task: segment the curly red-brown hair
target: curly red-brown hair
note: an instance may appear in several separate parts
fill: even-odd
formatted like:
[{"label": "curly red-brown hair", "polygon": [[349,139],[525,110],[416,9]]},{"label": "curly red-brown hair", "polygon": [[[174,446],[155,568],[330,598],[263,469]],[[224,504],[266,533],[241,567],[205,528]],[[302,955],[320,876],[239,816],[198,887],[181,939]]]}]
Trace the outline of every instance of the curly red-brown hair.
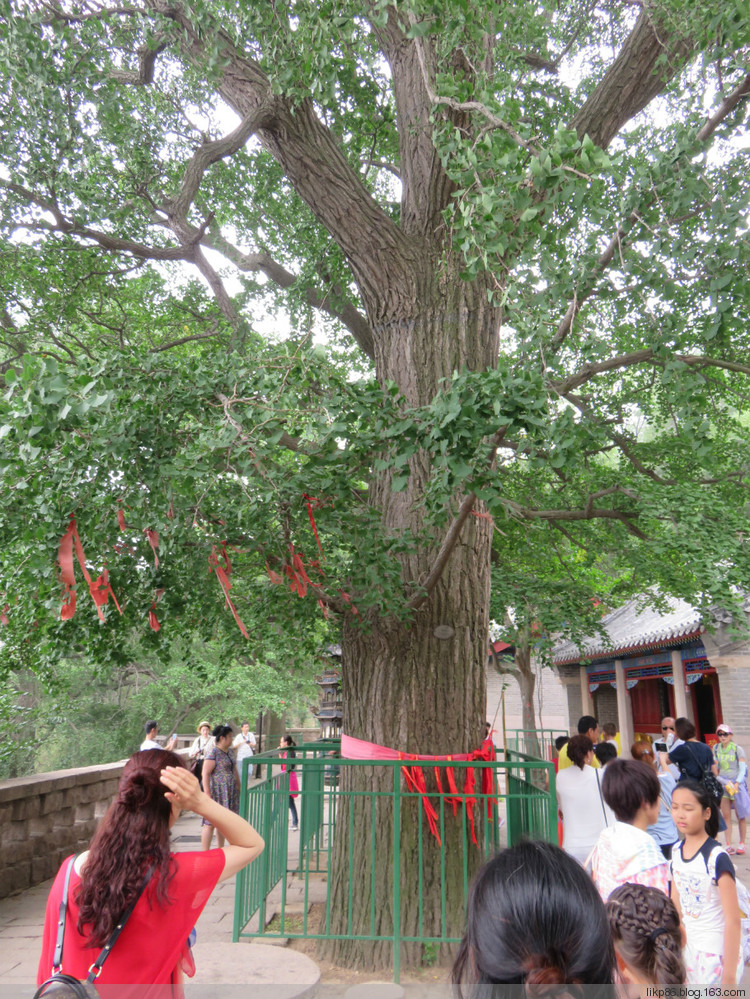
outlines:
[{"label": "curly red-brown hair", "polygon": [[151,865],[154,869],[149,889],[158,903],[165,907],[169,904],[169,883],[174,872],[170,854],[169,823],[172,807],[165,796],[166,787],[160,782],[161,770],[168,766],[185,766],[182,758],[175,753],[163,750],[148,750],[135,753],[127,762],[121,776],[117,797],[108,810],[92,839],[76,897],[80,908],[77,928],[89,947],[103,947],[119,919],[139,892],[146,872]]}]

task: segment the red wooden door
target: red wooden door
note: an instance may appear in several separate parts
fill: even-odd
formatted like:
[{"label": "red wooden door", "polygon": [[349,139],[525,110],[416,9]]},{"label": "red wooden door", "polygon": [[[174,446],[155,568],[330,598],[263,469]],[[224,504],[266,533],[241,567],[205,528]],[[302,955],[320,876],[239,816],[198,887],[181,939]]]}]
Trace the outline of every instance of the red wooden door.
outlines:
[{"label": "red wooden door", "polygon": [[658,679],[640,679],[635,687],[631,688],[629,692],[632,708],[634,732],[643,733],[659,733],[662,715],[658,689]]}]

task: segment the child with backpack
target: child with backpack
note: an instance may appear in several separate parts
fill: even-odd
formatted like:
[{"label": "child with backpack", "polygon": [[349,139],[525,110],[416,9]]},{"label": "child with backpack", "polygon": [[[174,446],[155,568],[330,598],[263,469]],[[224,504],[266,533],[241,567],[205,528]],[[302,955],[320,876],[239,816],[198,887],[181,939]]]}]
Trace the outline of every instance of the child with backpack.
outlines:
[{"label": "child with backpack", "polygon": [[677,784],[672,797],[672,813],[675,824],[685,840],[673,847],[671,863],[671,896],[686,929],[687,943],[684,953],[688,984],[707,985],[736,985],[741,978],[744,963],[741,951],[741,921],[734,867],[725,849],[715,839],[719,829],[718,810],[715,800],[700,782],[687,778]]}]

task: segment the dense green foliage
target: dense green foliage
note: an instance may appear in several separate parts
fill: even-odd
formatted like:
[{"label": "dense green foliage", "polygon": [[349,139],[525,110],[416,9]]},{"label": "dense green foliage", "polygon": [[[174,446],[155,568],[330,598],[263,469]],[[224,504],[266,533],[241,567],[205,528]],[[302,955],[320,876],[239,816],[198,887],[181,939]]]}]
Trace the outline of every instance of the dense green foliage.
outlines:
[{"label": "dense green foliage", "polygon": [[[747,541],[749,323],[746,39],[741,5],[660,0],[648,8],[665,47],[642,83],[644,115],[635,108],[590,112],[587,98],[609,79],[612,57],[646,16],[628,4],[533,3],[504,9],[486,0],[261,4],[143,2],[119,10],[86,3],[9,2],[0,35],[0,111],[5,139],[0,152],[0,360],[6,385],[0,401],[0,594],[4,594],[2,668],[55,678],[61,659],[79,654],[106,678],[130,665],[135,644],[168,668],[176,650],[199,634],[244,667],[252,684],[256,663],[308,662],[342,616],[368,629],[384,618],[408,622],[430,590],[404,572],[404,554],[437,546],[466,504],[492,516],[497,532],[494,607],[523,607],[555,627],[571,621],[595,574],[625,573],[628,591],[652,583],[701,603],[730,603],[750,582]],[[382,325],[418,318],[422,304],[409,268],[427,251],[448,283],[458,257],[461,283],[481,285],[499,317],[499,362],[473,372],[457,362],[429,397],[418,402],[372,358]],[[63,622],[56,551],[73,516],[94,579],[105,569],[123,615],[109,602],[101,622],[77,566],[78,604],[74,619]],[[408,488],[417,463],[427,469],[417,504],[425,515],[384,531],[383,508]],[[376,256],[385,300],[402,275],[412,300],[391,316],[370,287]],[[242,638],[216,576],[231,559],[231,601],[250,636]],[[290,643],[288,657],[265,648],[276,626]],[[148,534],[158,532],[158,567]]]}]

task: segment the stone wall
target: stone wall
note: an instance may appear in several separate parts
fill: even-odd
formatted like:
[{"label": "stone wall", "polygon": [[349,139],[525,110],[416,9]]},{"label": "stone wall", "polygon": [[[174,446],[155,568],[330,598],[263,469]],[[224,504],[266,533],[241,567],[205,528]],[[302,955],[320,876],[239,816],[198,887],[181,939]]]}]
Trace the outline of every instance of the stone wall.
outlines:
[{"label": "stone wall", "polygon": [[117,790],[118,781],[125,761],[115,763],[47,773],[0,781],[0,898],[42,882],[54,876],[64,858],[72,853],[86,849],[98,822],[105,813]]},{"label": "stone wall", "polygon": [[[113,763],[53,772],[0,781],[0,898],[40,883],[54,876],[66,856],[86,849],[99,821],[116,795],[119,779],[126,760]],[[316,729],[295,729],[293,738],[299,743],[314,741],[319,736]],[[177,752],[185,756],[194,736],[178,736]],[[277,739],[274,745],[266,748],[276,749]]]}]

